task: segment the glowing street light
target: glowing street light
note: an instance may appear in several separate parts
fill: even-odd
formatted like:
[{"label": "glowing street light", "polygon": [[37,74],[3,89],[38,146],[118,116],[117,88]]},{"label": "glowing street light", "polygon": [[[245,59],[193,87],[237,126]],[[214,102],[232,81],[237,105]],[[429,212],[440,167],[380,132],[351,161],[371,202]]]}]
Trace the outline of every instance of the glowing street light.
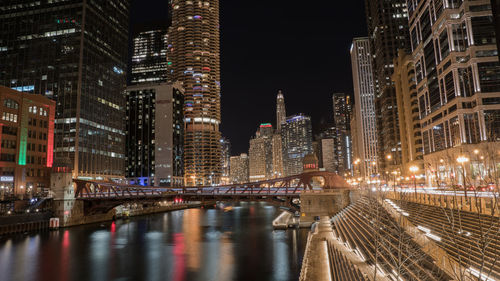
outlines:
[{"label": "glowing street light", "polygon": [[459,156],[456,161],[462,165],[462,170],[463,180],[464,192],[465,198],[467,201],[467,195],[466,180],[465,163],[468,162],[469,162],[469,158],[468,158],[464,156]]},{"label": "glowing street light", "polygon": [[419,167],[414,165],[413,165],[409,167],[410,173],[411,171],[413,175],[414,185],[415,197],[417,193],[416,184],[416,174],[419,170]]}]

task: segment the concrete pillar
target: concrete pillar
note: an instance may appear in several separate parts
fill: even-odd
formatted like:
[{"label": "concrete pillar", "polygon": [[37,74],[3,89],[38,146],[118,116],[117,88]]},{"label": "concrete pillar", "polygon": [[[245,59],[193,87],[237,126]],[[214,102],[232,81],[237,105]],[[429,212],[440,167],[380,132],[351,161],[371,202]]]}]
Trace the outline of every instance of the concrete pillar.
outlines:
[{"label": "concrete pillar", "polygon": [[[301,223],[306,222],[313,222],[315,217],[319,217],[324,216],[332,217],[333,216],[351,203],[350,194],[352,192],[356,192],[346,189],[337,189],[335,190],[325,190],[321,193],[305,192],[300,195],[301,207]],[[354,194],[352,197],[355,198]]]}]

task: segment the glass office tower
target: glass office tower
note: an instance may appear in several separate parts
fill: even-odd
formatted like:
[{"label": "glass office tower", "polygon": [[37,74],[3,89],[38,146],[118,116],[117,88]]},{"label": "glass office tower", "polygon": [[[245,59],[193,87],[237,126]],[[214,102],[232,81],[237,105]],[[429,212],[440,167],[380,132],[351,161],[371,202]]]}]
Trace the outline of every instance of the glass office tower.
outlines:
[{"label": "glass office tower", "polygon": [[93,1],[79,0],[55,1],[37,1],[5,0],[0,3],[0,84],[22,91],[43,95],[56,100],[55,135],[55,156],[72,160],[74,176],[86,178],[110,178],[124,176],[124,113],[125,99],[123,93],[126,80],[125,70],[127,61],[129,12],[130,2],[126,0]]}]

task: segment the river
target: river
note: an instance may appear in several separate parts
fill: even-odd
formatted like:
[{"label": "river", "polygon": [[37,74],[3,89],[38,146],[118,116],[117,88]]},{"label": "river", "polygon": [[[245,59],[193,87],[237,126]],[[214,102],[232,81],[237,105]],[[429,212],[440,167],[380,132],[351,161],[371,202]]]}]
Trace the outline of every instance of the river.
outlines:
[{"label": "river", "polygon": [[202,281],[246,280],[279,281],[298,280],[308,230],[272,230],[272,221],[280,212],[278,208],[262,203],[239,203],[231,212],[218,209],[193,209],[150,215],[112,222],[74,227],[57,231],[20,235],[0,238],[0,281],[14,280],[19,281],[57,280],[66,281],[143,280]]}]

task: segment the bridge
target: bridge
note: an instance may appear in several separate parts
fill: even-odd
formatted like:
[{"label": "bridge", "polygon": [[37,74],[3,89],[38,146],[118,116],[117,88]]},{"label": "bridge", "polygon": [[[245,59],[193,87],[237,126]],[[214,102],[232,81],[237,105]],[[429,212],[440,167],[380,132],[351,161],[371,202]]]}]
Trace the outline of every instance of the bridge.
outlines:
[{"label": "bridge", "polygon": [[[295,202],[304,191],[314,192],[324,190],[347,189],[351,188],[343,178],[334,173],[317,171],[286,177],[248,183],[214,186],[168,187],[160,187],[133,185],[106,181],[94,181],[74,179],[75,186],[75,198],[84,201],[84,211],[86,215],[105,213],[119,205],[135,202],[152,202],[166,200],[182,199],[184,201],[264,201],[295,211],[300,209],[299,205]],[[314,181],[319,187],[314,188]]]}]

